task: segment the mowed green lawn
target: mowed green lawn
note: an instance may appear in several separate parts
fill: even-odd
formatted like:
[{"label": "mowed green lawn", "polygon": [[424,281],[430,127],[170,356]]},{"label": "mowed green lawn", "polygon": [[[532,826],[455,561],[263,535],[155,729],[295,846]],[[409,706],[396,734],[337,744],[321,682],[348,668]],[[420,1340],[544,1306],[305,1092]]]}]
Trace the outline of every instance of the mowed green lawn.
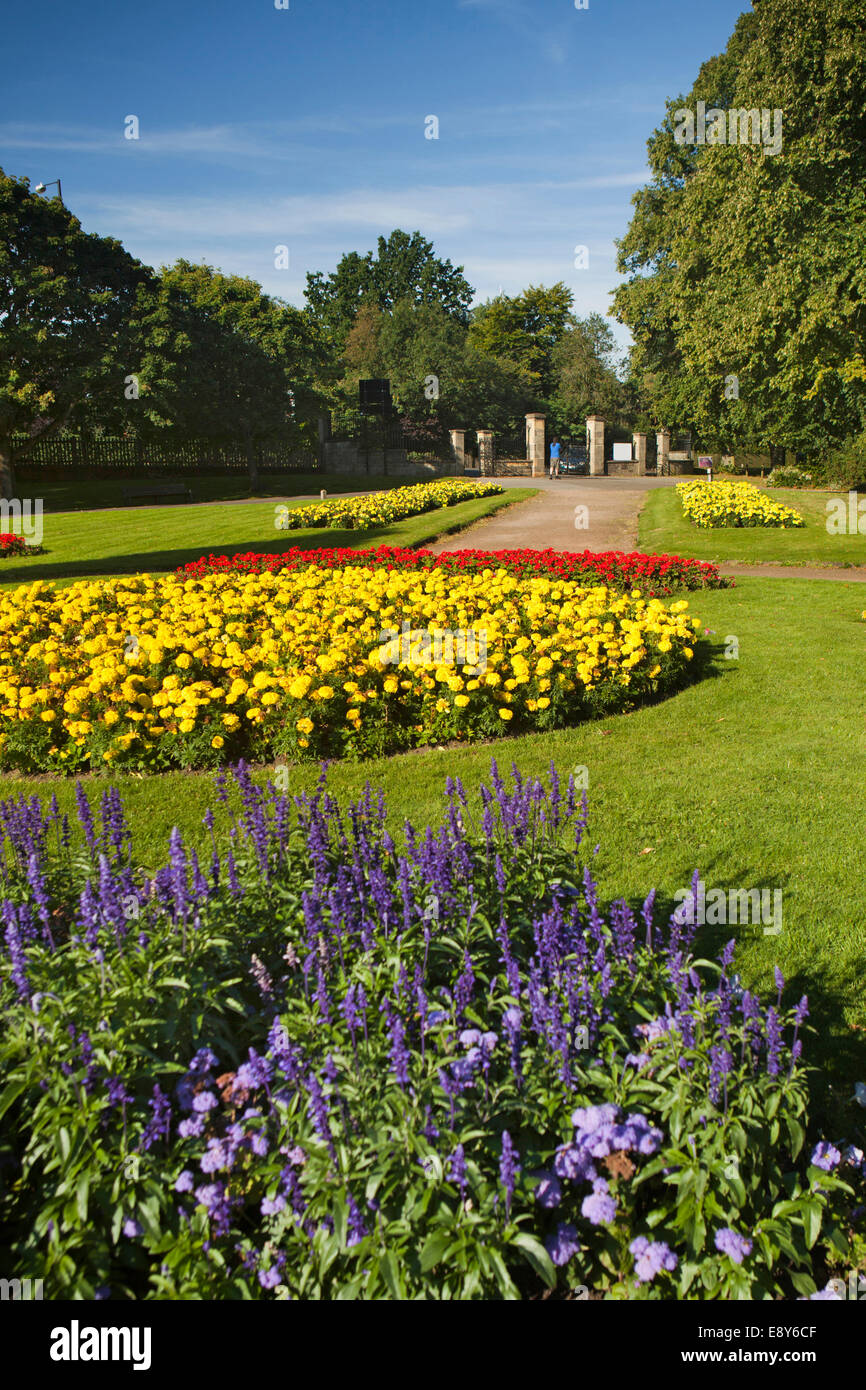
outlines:
[{"label": "mowed green lawn", "polygon": [[[640,515],[638,549],[654,553],[669,553],[721,563],[813,565],[830,566],[866,565],[866,535],[854,534],[830,535],[827,530],[827,502],[832,498],[845,500],[847,514],[847,494],[787,489],[765,489],[768,496],[799,512],[807,524],[802,528],[698,528],[684,516],[681,503],[674,488],[658,488],[650,491]],[[864,504],[864,528],[866,524],[866,508]]]},{"label": "mowed green lawn", "polygon": [[[253,550],[278,554],[296,545],[306,549],[319,547],[420,546],[534,495],[535,489],[522,488],[414,516],[397,523],[361,532],[350,530],[278,530],[275,525],[278,503],[259,502],[166,506],[49,514],[43,518],[45,554],[24,558],[8,558],[0,563],[0,589],[40,579],[69,583],[78,578],[146,572],[153,574],[167,572],[209,553],[232,554]],[[300,501],[286,505],[301,507],[308,504]]]},{"label": "mowed green lawn", "polygon": [[[376,474],[336,474],[288,472],[262,474],[253,491],[246,473],[164,473],[158,474],[156,482],[182,483],[189,488],[194,503],[213,501],[243,501],[255,497],[318,496],[320,488],[326,488],[329,494],[387,490],[406,481]],[[123,507],[126,490],[142,486],[153,480],[144,477],[122,476],[81,479],[72,469],[68,478],[54,474],[47,477],[44,470],[23,466],[15,469],[19,496],[42,498],[44,512],[82,511]]]},{"label": "mowed green lawn", "polygon": [[[866,873],[863,858],[863,789],[866,784],[866,708],[863,701],[866,637],[860,594],[841,582],[746,579],[733,589],[690,595],[690,606],[710,630],[714,656],[709,675],[679,694],[651,708],[550,734],[497,740],[496,744],[428,750],[368,763],[333,764],[329,784],[342,798],[362,792],[365,782],[384,787],[394,830],[408,817],[417,825],[439,818],[446,776],[461,776],[476,806],[476,792],[494,753],[503,771],[514,761],[523,774],[542,773],[552,759],[563,774],[581,765],[589,771],[590,846],[601,845],[595,864],[603,899],[623,895],[637,906],[652,887],[666,910],[697,868],[709,888],[781,888],[783,895],[782,933],[771,937],[752,924],[705,928],[700,947],[713,954],[735,936],[742,981],[770,995],[775,964],[787,977],[786,1000],[807,991],[816,1030],[808,1049],[834,1080],[833,1099],[854,1124],[860,1113],[845,1104],[854,1080],[866,1080],[866,1000]],[[166,860],[169,831],[176,823],[192,843],[205,847],[201,815],[215,801],[210,774],[171,774],[158,777],[115,777],[131,817],[136,855],[153,868]],[[74,786],[68,781],[0,778],[0,795],[57,793],[62,808],[72,811]],[[290,791],[310,790],[319,770],[308,765],[290,770]],[[83,778],[89,794],[97,797],[106,780]],[[726,641],[736,636],[739,659],[725,659]]]}]

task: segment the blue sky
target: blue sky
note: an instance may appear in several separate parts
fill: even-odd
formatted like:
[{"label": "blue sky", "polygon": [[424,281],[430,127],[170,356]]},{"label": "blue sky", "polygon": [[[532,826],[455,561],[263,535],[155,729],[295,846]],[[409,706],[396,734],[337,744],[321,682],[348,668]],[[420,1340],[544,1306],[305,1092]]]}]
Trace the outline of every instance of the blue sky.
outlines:
[{"label": "blue sky", "polygon": [[[628,226],[631,194],[646,180],[646,138],[663,117],[665,100],[688,90],[702,61],[723,49],[746,0],[588,0],[589,9],[575,10],[574,0],[290,0],[286,11],[270,0],[83,0],[38,4],[7,0],[4,17],[4,86],[0,118],[0,166],[35,183],[62,178],[64,199],[88,230],[119,237],[133,254],[154,266],[182,256],[256,278],[271,292],[301,305],[307,270],[331,270],[346,250],[366,251],[395,227],[421,231],[466,274],[481,298],[562,279],[573,289],[577,312],[609,311],[609,290],[617,283],[614,241]],[[134,114],[140,122],[138,141],[124,138],[124,120]],[[274,268],[276,246],[289,247],[289,269]],[[575,246],[589,247],[589,268],[575,269]],[[437,116],[439,139],[425,139],[425,118]]]}]

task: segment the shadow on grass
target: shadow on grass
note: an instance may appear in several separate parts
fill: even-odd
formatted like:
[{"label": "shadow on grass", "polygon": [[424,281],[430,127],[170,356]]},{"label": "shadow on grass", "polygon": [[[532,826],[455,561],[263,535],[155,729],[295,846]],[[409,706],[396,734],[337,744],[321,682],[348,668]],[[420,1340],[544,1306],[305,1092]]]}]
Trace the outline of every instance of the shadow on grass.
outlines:
[{"label": "shadow on grass", "polygon": [[83,558],[47,564],[34,561],[28,564],[0,568],[0,582],[24,584],[36,581],[75,577],[92,577],[170,571],[208,555],[233,556],[250,552],[280,554],[296,546],[304,550],[324,548],[342,548],[365,549],[387,543],[388,527],[380,527],[368,531],[323,529],[314,533],[285,531],[276,540],[268,541],[258,538],[244,542],[219,543],[210,548],[201,544],[175,549],[132,552],[128,554],[90,559]]}]

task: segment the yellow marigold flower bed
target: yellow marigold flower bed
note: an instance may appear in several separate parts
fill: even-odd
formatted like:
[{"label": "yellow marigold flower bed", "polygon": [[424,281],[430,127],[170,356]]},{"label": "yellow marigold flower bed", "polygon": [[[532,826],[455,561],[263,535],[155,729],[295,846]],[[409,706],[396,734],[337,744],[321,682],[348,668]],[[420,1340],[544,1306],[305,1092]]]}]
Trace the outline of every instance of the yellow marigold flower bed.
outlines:
[{"label": "yellow marigold flower bed", "polygon": [[75,584],[59,591],[42,581],[0,595],[0,767],[27,770],[199,767],[235,760],[377,754],[445,740],[472,740],[560,726],[595,713],[616,712],[677,687],[686,677],[700,620],[689,615],[686,600],[673,603],[539,576],[520,578],[501,568],[458,577],[439,570],[405,572],[354,566],[338,569],[312,568],[250,575],[211,574],[199,579],[141,576]]},{"label": "yellow marigold flower bed", "polygon": [[804,519],[798,512],[779,503],[747,482],[695,480],[679,484],[676,489],[687,517],[695,524],[703,528],[736,527],[770,527],[791,528],[805,526]]},{"label": "yellow marigold flower bed", "polygon": [[279,507],[277,518],[278,529],[311,529],[320,528],[364,530],[398,521],[410,516],[476,499],[500,494],[504,491],[500,485],[456,479],[442,479],[431,483],[410,485],[364,497],[332,497],[317,503],[293,508]]}]

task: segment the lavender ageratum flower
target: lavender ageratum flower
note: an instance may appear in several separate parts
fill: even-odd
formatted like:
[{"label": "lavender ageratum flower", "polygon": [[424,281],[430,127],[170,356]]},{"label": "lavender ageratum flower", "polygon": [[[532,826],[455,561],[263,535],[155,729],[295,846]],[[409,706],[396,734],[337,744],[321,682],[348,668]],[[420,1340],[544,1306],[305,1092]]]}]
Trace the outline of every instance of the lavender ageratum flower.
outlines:
[{"label": "lavender ageratum flower", "polygon": [[206,1074],[219,1066],[219,1059],[210,1047],[205,1047],[197,1051],[189,1065],[189,1072]]},{"label": "lavender ageratum flower", "polygon": [[276,1288],[281,1282],[281,1275],[279,1269],[274,1266],[265,1271],[259,1271],[258,1276],[259,1283],[263,1289],[268,1290]]},{"label": "lavender ageratum flower", "polygon": [[842,1301],[842,1298],[830,1282],[823,1290],[817,1291],[808,1297],[808,1300],[802,1301]]},{"label": "lavender ageratum flower", "polygon": [[212,1092],[204,1091],[195,1095],[193,1099],[192,1106],[193,1110],[199,1114],[205,1114],[217,1106],[218,1102],[216,1097]]},{"label": "lavender ageratum flower", "polygon": [[559,1223],[554,1234],[546,1238],[545,1247],[554,1265],[562,1266],[568,1263],[580,1250],[577,1229],[569,1223]]},{"label": "lavender ageratum flower", "polygon": [[720,1253],[728,1255],[734,1263],[740,1265],[743,1261],[752,1251],[752,1241],[740,1235],[731,1228],[723,1228],[715,1233],[714,1241],[715,1247]]},{"label": "lavender ageratum flower", "polygon": [[446,1022],[448,1018],[448,1014],[444,1011],[440,1009],[433,1009],[427,1014],[426,1023],[427,1028],[433,1027]]},{"label": "lavender ageratum flower", "polygon": [[593,1193],[585,1198],[582,1203],[581,1210],[582,1215],[594,1226],[611,1223],[614,1219],[617,1211],[617,1202],[609,1193],[608,1183],[603,1179],[597,1179],[593,1184]]},{"label": "lavender ageratum flower", "polygon": [[267,1216],[276,1215],[280,1212],[285,1209],[286,1205],[285,1199],[280,1194],[272,1198],[263,1198],[260,1209],[263,1216]]},{"label": "lavender ageratum flower", "polygon": [[600,1106],[592,1106],[576,1110],[571,1117],[571,1121],[575,1128],[584,1135],[592,1134],[604,1126],[614,1122],[618,1113],[617,1107],[612,1104],[605,1104]]},{"label": "lavender ageratum flower", "polygon": [[175,1191],[181,1193],[188,1193],[192,1191],[194,1184],[194,1174],[189,1170],[183,1170],[176,1180],[174,1186]]},{"label": "lavender ageratum flower", "polygon": [[193,1138],[202,1136],[204,1128],[204,1118],[201,1114],[185,1119],[181,1121],[178,1127],[178,1133],[180,1138]]},{"label": "lavender ageratum flower", "polygon": [[553,1165],[555,1173],[559,1177],[574,1181],[593,1180],[596,1176],[596,1171],[592,1162],[592,1157],[581,1144],[564,1144],[557,1149]]},{"label": "lavender ageratum flower", "polygon": [[651,1060],[649,1053],[628,1053],[624,1060],[624,1065],[632,1067],[639,1071],[649,1064]]},{"label": "lavender ageratum flower", "polygon": [[500,1176],[506,1195],[506,1215],[510,1216],[511,1205],[519,1166],[517,1162],[517,1154],[508,1131],[504,1131],[502,1137],[502,1146],[500,1162]]},{"label": "lavender ageratum flower", "polygon": [[635,1259],[635,1272],[639,1282],[651,1282],[663,1270],[672,1271],[676,1269],[679,1260],[665,1242],[650,1242],[646,1237],[640,1236],[631,1242],[629,1248]]},{"label": "lavender ageratum flower", "polygon": [[470,1087],[474,1080],[482,1059],[482,1054],[480,1048],[471,1048],[465,1058],[459,1059],[452,1064],[451,1068],[454,1079],[461,1087]]},{"label": "lavender ageratum flower", "polygon": [[552,1209],[559,1205],[562,1194],[562,1188],[558,1178],[552,1173],[544,1172],[535,1190],[535,1199],[539,1205],[546,1209]]},{"label": "lavender ageratum flower", "polygon": [[482,1040],[482,1035],[480,1031],[476,1029],[468,1029],[461,1032],[458,1039],[461,1046],[467,1049],[476,1047],[480,1047]]},{"label": "lavender ageratum flower", "polygon": [[825,1171],[829,1172],[838,1167],[842,1160],[842,1155],[839,1149],[834,1145],[825,1141],[820,1141],[813,1150],[810,1161],[813,1165]]},{"label": "lavender ageratum flower", "polygon": [[135,1238],[143,1234],[143,1228],[137,1220],[129,1218],[124,1221],[122,1229],[124,1235],[130,1238]]}]

